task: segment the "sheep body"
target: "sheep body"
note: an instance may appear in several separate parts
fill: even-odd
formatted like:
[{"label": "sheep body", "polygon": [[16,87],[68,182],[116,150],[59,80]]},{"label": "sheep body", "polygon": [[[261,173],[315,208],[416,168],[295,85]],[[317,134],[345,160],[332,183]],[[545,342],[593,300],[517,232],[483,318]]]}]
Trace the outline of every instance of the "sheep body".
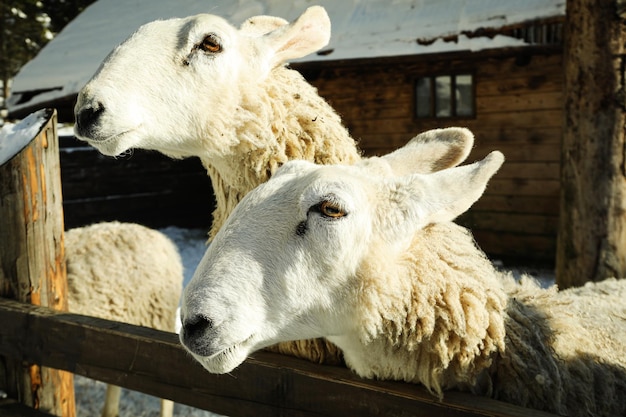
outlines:
[{"label": "sheep body", "polygon": [[496,151],[480,162],[429,174],[411,174],[411,155],[400,150],[381,161],[389,163],[395,175],[384,172],[366,160],[351,166],[318,166],[298,160],[287,163],[266,183],[249,193],[238,205],[208,249],[183,296],[181,342],[202,365],[211,372],[224,373],[238,365],[251,352],[272,343],[304,337],[326,337],[342,349],[347,365],[362,377],[399,380],[422,384],[439,397],[448,389],[460,389],[525,406],[572,416],[624,416],[626,392],[626,280],[610,280],[560,292],[556,288],[542,289],[531,278],[523,277],[520,282],[496,270],[466,229],[451,222],[481,196],[488,181],[504,160]]},{"label": "sheep body", "polygon": [[[176,313],[182,291],[183,269],[179,253],[175,245],[162,233],[137,224],[113,222],[107,222],[68,230],[65,234],[65,242],[68,288],[68,308],[70,312],[173,332],[175,328]],[[113,417],[118,415],[120,388],[108,384],[104,408],[102,417]],[[162,400],[161,416],[172,416],[173,404],[168,400]]]},{"label": "sheep body", "polygon": [[[496,398],[534,408],[548,410],[562,415],[575,416],[605,416],[624,415],[626,411],[626,349],[624,342],[626,327],[626,309],[625,305],[626,281],[612,279],[588,285],[579,294],[571,294],[566,291],[558,292],[556,287],[546,290],[540,288],[531,278],[519,284],[510,281],[506,287],[509,304],[506,311],[506,330],[505,349],[492,368],[496,382],[492,394]],[[613,289],[619,290],[607,297],[596,297],[598,292],[605,293]]]},{"label": "sheep body", "polygon": [[68,296],[68,306],[71,312],[167,331],[174,331],[176,314],[182,287],[183,271],[179,253],[174,243],[162,233],[137,224],[113,222],[107,222],[68,230],[65,235],[65,245],[67,258]]},{"label": "sheep body", "polygon": [[434,224],[425,229],[414,240],[399,271],[373,253],[363,265],[363,280],[370,279],[371,283],[360,302],[363,309],[358,315],[363,321],[358,343],[349,349],[346,344],[354,343],[354,335],[328,338],[343,349],[347,364],[361,376],[369,378],[392,379],[422,384],[441,397],[445,389],[461,389],[531,408],[542,409],[564,415],[624,415],[626,405],[619,398],[626,398],[626,318],[626,280],[611,280],[587,285],[583,290],[557,292],[557,288],[543,289],[530,277],[523,277],[519,283],[512,277],[496,271],[464,228],[450,224]]}]

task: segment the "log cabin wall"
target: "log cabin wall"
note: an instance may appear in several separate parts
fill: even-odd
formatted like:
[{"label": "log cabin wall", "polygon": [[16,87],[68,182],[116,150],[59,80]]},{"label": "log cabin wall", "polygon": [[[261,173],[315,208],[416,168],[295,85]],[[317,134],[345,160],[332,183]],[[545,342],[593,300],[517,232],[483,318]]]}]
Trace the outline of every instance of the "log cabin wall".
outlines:
[{"label": "log cabin wall", "polygon": [[63,205],[66,229],[104,221],[119,221],[134,222],[155,228],[171,226],[204,228],[208,230],[211,223],[211,215],[215,205],[211,182],[198,158],[174,160],[156,152],[138,150],[129,155],[114,158],[102,155],[94,148],[71,137],[61,137],[60,142],[60,159],[63,196]]},{"label": "log cabin wall", "polygon": [[[475,146],[468,160],[480,159],[493,149],[501,150],[507,158],[504,166],[491,181],[483,197],[458,222],[471,228],[479,245],[493,258],[535,261],[545,264],[554,262],[558,214],[560,145],[562,120],[562,55],[559,47],[540,48],[431,56],[421,56],[390,59],[301,64],[296,66],[340,114],[354,138],[358,139],[366,155],[385,154],[403,145],[417,133],[437,127],[465,126],[475,133]],[[468,73],[473,75],[475,99],[475,113],[474,117],[420,119],[415,116],[415,84],[418,77]]]}]

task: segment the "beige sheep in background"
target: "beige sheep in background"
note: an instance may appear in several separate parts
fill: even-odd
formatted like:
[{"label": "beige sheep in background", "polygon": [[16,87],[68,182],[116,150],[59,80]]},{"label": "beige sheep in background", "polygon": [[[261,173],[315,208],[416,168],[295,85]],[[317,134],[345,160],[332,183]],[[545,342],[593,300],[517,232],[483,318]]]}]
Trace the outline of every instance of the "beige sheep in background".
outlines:
[{"label": "beige sheep in background", "polygon": [[[162,233],[137,224],[113,222],[107,222],[68,230],[65,234],[65,247],[67,263],[68,295],[68,308],[70,312],[172,332],[175,330],[176,312],[179,304],[183,280],[183,267],[179,253],[173,242]],[[120,387],[108,384],[102,417],[116,417],[119,413]],[[161,400],[161,417],[172,417],[173,403],[168,400]]]},{"label": "beige sheep in background", "polygon": [[[141,27],[107,57],[95,75],[80,92],[75,109],[76,120],[75,133],[78,138],[86,141],[107,155],[118,155],[134,148],[155,150],[174,158],[199,157],[211,178],[216,200],[210,236],[217,232],[237,203],[252,189],[269,178],[282,164],[291,159],[304,159],[323,164],[343,163],[350,164],[360,160],[360,153],[336,112],[298,72],[285,66],[287,62],[317,51],[328,43],[330,36],[330,19],[323,8],[314,5],[291,23],[277,17],[267,16],[250,17],[237,29],[220,17],[206,14],[149,23]],[[322,339],[281,344],[273,349],[317,362],[341,363],[341,353]],[[468,153],[472,142],[462,143]],[[427,167],[437,170],[437,163]]]},{"label": "beige sheep in background", "polygon": [[412,154],[401,149],[389,156],[352,165],[319,166],[305,161],[287,162],[273,177],[245,196],[216,236],[183,294],[181,342],[206,369],[217,374],[231,371],[256,350],[281,341],[325,336],[343,351],[347,365],[361,377],[398,380],[421,384],[441,398],[446,390],[463,390],[524,406],[571,416],[626,416],[626,280],[609,280],[559,292],[556,288],[542,289],[530,276],[518,281],[496,270],[476,244],[470,232],[451,221],[467,210],[482,194],[489,180],[503,163],[503,155],[494,151],[482,161],[429,174],[411,173]]}]

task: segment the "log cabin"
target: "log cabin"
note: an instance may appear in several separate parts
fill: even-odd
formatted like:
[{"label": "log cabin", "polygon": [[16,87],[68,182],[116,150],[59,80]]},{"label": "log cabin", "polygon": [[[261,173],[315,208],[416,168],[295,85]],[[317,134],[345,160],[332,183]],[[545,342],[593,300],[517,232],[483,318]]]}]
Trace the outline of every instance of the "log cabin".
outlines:
[{"label": "log cabin", "polygon": [[[331,43],[318,53],[292,63],[319,91],[339,113],[366,155],[384,154],[402,145],[419,132],[437,127],[464,126],[475,132],[476,142],[470,160],[480,158],[493,149],[500,149],[507,158],[505,165],[491,182],[484,196],[459,222],[471,228],[479,244],[491,257],[552,264],[554,260],[558,219],[560,144],[563,119],[562,62],[562,31],[565,13],[565,0],[492,1],[470,0],[397,0],[391,5],[385,0],[338,2],[321,0],[317,2],[327,8],[333,25]],[[165,0],[151,1],[149,7],[142,8],[139,1],[122,5],[111,0],[99,0],[81,14],[17,75],[8,105],[12,117],[19,118],[36,109],[47,106],[57,107],[60,121],[73,122],[72,109],[77,90],[89,79],[106,53],[142,23],[150,20],[206,12],[206,6],[191,1],[183,2],[172,10]],[[237,3],[217,0],[211,11],[237,23],[255,13],[294,18],[310,4],[306,1],[286,2],[265,0],[243,11]],[[108,15],[115,16],[120,30],[102,29],[89,23]],[[78,181],[66,174],[64,193],[80,196]],[[73,53],[78,60],[95,54],[93,67],[81,63],[80,70],[71,68]],[[95,178],[106,180],[107,175],[86,176],[85,181]],[[87,53],[76,46],[85,44],[91,47]],[[68,79],[53,74],[74,74]],[[114,165],[109,161],[103,164],[115,171]],[[50,70],[43,77],[41,67]],[[155,170],[139,168],[139,172]]]}]

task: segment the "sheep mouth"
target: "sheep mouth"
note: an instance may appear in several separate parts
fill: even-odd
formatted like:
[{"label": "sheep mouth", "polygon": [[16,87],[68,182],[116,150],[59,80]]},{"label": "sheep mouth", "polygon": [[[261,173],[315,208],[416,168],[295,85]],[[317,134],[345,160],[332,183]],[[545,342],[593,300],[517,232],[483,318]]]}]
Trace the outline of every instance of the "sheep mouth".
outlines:
[{"label": "sheep mouth", "polygon": [[194,354],[193,355],[201,364],[207,370],[212,373],[219,374],[228,373],[244,362],[250,352],[248,345],[249,338],[242,342],[234,344],[215,353],[209,356],[201,356]]},{"label": "sheep mouth", "polygon": [[108,136],[98,137],[93,136],[85,139],[91,143],[104,145],[105,144],[109,144],[113,142],[118,141],[125,136],[131,133],[137,129],[130,129],[114,134]]},{"label": "sheep mouth", "polygon": [[122,154],[132,147],[132,145],[128,144],[129,140],[124,140],[133,133],[137,129],[130,129],[119,133],[103,137],[84,137],[83,139],[102,153],[109,156],[116,156]]}]

